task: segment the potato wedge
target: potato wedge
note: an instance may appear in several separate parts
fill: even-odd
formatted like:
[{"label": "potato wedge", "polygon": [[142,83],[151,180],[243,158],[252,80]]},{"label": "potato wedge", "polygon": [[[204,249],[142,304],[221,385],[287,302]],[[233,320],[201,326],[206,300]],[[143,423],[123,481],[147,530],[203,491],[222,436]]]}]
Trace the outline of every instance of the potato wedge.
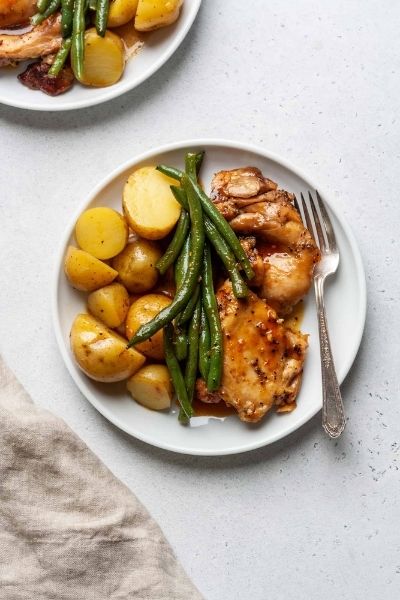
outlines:
[{"label": "potato wedge", "polygon": [[173,388],[169,372],[165,365],[157,364],[149,365],[143,367],[128,379],[127,386],[128,390],[131,394],[135,401],[152,410],[163,410],[170,408],[173,395]]},{"label": "potato wedge", "polygon": [[67,277],[72,286],[79,290],[90,292],[109,284],[117,277],[118,273],[115,269],[104,263],[90,254],[72,246],[68,246],[64,264],[64,270]]},{"label": "potato wedge", "polygon": [[150,290],[157,282],[159,273],[155,266],[162,253],[158,246],[153,242],[142,239],[138,239],[128,244],[122,252],[112,260],[112,267],[117,270],[120,279],[130,293],[142,293]]},{"label": "potato wedge", "polygon": [[124,286],[119,283],[112,283],[93,292],[88,296],[88,308],[90,313],[101,321],[110,328],[118,328],[125,320],[130,304],[129,294]]},{"label": "potato wedge", "polygon": [[149,31],[170,25],[178,19],[183,0],[139,0],[135,20],[135,28],[139,31]]},{"label": "potato wedge", "polygon": [[114,382],[126,379],[135,373],[145,363],[145,357],[133,348],[127,349],[125,339],[109,329],[89,314],[79,314],[74,321],[71,330],[70,337],[71,349],[78,365],[87,376],[97,381],[106,382]]},{"label": "potato wedge", "polygon": [[80,248],[100,259],[109,259],[120,253],[126,246],[128,239],[128,227],[126,221],[122,215],[116,211],[108,207],[96,207],[84,211],[77,220],[75,228],[75,237]]},{"label": "potato wedge", "polygon": [[[171,303],[171,299],[161,294],[148,294],[133,302],[129,309],[126,321],[126,336],[129,340],[136,332],[140,326],[148,322],[152,319],[163,309]],[[161,329],[150,338],[136,346],[137,349],[148,357],[158,360],[164,359],[163,338],[163,330]]]},{"label": "potato wedge", "polygon": [[109,6],[109,11],[107,25],[110,28],[122,26],[132,20],[135,16],[137,8],[138,0],[113,0]]},{"label": "potato wedge", "polygon": [[123,210],[129,225],[139,236],[151,240],[157,240],[163,238],[173,229],[180,215],[181,207],[174,197],[170,189],[170,185],[176,185],[176,181],[163,175],[152,166],[139,168],[129,176],[123,192]]},{"label": "potato wedge", "polygon": [[[100,37],[97,33],[95,28],[90,28],[85,33],[85,42],[84,51],[85,53],[83,74],[80,82],[85,85],[97,87],[105,87],[115,84],[121,77],[123,73],[125,64],[125,56],[123,43],[120,37],[111,31],[106,31],[105,37]],[[74,52],[74,46],[72,46],[72,52]]]}]

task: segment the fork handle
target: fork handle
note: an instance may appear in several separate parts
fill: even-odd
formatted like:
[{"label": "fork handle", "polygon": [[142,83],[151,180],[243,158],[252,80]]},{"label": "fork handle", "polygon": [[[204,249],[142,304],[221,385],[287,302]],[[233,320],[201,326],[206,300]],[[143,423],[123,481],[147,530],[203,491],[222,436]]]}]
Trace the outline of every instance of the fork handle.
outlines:
[{"label": "fork handle", "polygon": [[324,296],[323,291],[324,281],[324,277],[315,277],[315,291],[317,307],[319,330],[321,361],[322,385],[323,396],[322,423],[324,429],[331,438],[336,438],[340,436],[345,427],[345,419],[343,402],[338,382],[330,344],[325,309]]}]

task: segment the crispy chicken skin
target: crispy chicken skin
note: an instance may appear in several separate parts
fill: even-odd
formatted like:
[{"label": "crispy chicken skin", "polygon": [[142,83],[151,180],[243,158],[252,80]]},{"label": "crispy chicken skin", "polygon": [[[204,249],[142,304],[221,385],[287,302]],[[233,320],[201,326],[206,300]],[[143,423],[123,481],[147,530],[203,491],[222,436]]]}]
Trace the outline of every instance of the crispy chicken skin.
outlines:
[{"label": "crispy chicken skin", "polygon": [[60,32],[60,15],[53,15],[29,32],[21,35],[0,35],[0,66],[23,60],[37,58],[57,52],[60,47],[62,38]]},{"label": "crispy chicken skin", "polygon": [[0,0],[0,28],[7,28],[26,24],[31,16],[35,14],[37,0]]},{"label": "crispy chicken skin", "polygon": [[208,393],[203,380],[198,380],[196,386],[197,395],[200,400],[207,402],[217,402],[222,400],[236,409],[241,420],[256,423],[275,405],[280,412],[285,412],[295,407],[295,400],[300,386],[304,360],[307,347],[307,336],[288,329],[278,318],[276,313],[266,302],[251,292],[246,300],[239,300],[234,297],[230,281],[226,281],[216,293],[224,341],[224,355],[223,374],[220,389],[212,394]]},{"label": "crispy chicken skin", "polygon": [[252,284],[259,287],[258,293],[282,315],[288,314],[292,309],[308,292],[311,283],[314,264],[320,260],[319,251],[311,234],[304,226],[300,216],[293,204],[293,195],[283,190],[277,189],[277,184],[264,177],[259,169],[252,167],[248,167],[229,171],[221,171],[214,176],[212,184],[212,198],[217,207],[229,222],[232,228],[239,234],[256,236],[256,243],[252,248],[248,248],[248,253],[256,273],[256,277]]}]

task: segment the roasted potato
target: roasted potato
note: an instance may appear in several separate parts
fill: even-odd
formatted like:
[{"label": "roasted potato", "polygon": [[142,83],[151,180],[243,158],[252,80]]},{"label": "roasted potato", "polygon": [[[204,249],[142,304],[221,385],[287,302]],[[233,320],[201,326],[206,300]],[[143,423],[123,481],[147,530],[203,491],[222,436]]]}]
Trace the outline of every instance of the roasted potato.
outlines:
[{"label": "roasted potato", "polygon": [[126,379],[135,373],[145,363],[145,357],[135,349],[127,349],[125,339],[109,329],[89,314],[78,314],[72,326],[70,336],[71,349],[78,365],[85,374],[96,381],[107,382],[114,382]]},{"label": "roasted potato", "polygon": [[170,407],[173,394],[173,388],[168,370],[165,365],[157,364],[144,366],[138,371],[128,380],[127,385],[128,390],[136,401],[149,409],[158,410],[163,410]]},{"label": "roasted potato", "polygon": [[118,272],[108,265],[104,263],[87,252],[69,245],[65,259],[64,268],[65,273],[69,281],[73,287],[79,290],[90,292],[109,284],[117,277]]},{"label": "roasted potato", "polygon": [[112,28],[121,26],[127,23],[133,19],[136,13],[137,8],[138,0],[113,0],[109,6],[109,12],[108,17],[107,26]]},{"label": "roasted potato", "polygon": [[[133,302],[129,309],[126,321],[126,336],[129,340],[136,332],[140,326],[150,321],[163,309],[171,303],[170,299],[164,295],[160,294],[148,294]],[[163,338],[163,330],[161,329],[150,338],[136,346],[139,351],[149,357],[158,360],[164,359]]]},{"label": "roasted potato", "polygon": [[151,240],[157,240],[163,238],[173,229],[180,215],[181,207],[174,197],[170,189],[171,184],[176,185],[176,181],[167,177],[151,166],[139,168],[131,174],[124,187],[123,196],[123,208],[125,216],[131,229],[142,237]]},{"label": "roasted potato", "polygon": [[180,10],[183,0],[139,0],[135,20],[135,28],[139,31],[149,31],[170,25],[178,19]]},{"label": "roasted potato", "polygon": [[90,313],[101,321],[110,328],[118,328],[125,320],[130,304],[129,295],[125,287],[119,283],[112,283],[112,284],[101,288],[91,293],[88,297],[88,308]]},{"label": "roasted potato", "polygon": [[[84,46],[84,63],[83,74],[79,82],[85,85],[97,87],[103,87],[115,84],[121,77],[124,70],[125,60],[125,53],[123,43],[120,37],[111,31],[106,31],[104,38],[98,35],[94,27],[85,31]],[[74,46],[72,46],[72,53],[74,53]]]},{"label": "roasted potato", "polygon": [[156,263],[161,256],[161,251],[155,243],[144,239],[138,239],[128,244],[122,252],[112,260],[112,267],[118,272],[119,278],[130,293],[142,293],[150,290],[157,282],[159,273],[155,266]]},{"label": "roasted potato", "polygon": [[96,207],[87,210],[82,213],[78,219],[75,228],[75,235],[78,245],[87,252],[100,259],[109,259],[120,253],[126,246],[128,239],[128,227],[126,221],[123,216],[116,211],[108,207]]}]

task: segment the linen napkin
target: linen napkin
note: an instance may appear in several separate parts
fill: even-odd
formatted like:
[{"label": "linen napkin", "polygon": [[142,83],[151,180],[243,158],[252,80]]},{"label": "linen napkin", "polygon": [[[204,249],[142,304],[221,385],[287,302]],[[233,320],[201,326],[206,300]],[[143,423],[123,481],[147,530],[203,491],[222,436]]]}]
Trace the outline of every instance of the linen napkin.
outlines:
[{"label": "linen napkin", "polygon": [[35,406],[30,398],[0,357],[0,600],[121,600],[125,599],[156,600],[201,600],[201,596],[182,569],[158,526],[138,500],[99,460],[62,420]]}]

